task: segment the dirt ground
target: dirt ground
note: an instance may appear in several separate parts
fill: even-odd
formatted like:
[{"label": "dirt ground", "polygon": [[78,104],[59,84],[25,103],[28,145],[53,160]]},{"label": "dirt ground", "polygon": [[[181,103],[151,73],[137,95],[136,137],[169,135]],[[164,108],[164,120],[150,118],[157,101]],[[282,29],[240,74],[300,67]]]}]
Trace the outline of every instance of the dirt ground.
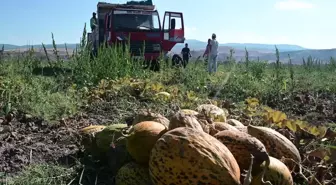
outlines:
[{"label": "dirt ground", "polygon": [[78,116],[67,120],[52,123],[48,123],[40,119],[31,117],[24,114],[20,113],[8,124],[5,119],[0,119],[1,124],[0,127],[0,171],[10,174],[18,172],[24,167],[30,164],[55,162],[59,164],[72,165],[80,153],[80,136],[78,133],[78,129],[83,127],[89,125],[90,120]]},{"label": "dirt ground", "polygon": [[336,95],[331,93],[322,93],[315,92],[317,93],[307,92],[300,92],[290,96],[284,95],[281,97],[282,101],[268,101],[267,104],[271,107],[284,112],[290,116],[296,117],[309,122],[316,125],[322,125],[326,123],[336,123]]}]

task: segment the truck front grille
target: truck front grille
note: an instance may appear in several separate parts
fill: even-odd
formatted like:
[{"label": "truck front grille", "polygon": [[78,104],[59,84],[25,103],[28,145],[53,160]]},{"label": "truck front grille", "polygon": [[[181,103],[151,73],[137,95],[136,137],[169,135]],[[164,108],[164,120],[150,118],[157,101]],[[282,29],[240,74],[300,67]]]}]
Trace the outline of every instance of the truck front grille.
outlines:
[{"label": "truck front grille", "polygon": [[156,42],[150,41],[131,41],[130,44],[130,52],[134,55],[138,56],[145,53],[160,53],[160,50],[154,48],[160,47],[160,44]]}]

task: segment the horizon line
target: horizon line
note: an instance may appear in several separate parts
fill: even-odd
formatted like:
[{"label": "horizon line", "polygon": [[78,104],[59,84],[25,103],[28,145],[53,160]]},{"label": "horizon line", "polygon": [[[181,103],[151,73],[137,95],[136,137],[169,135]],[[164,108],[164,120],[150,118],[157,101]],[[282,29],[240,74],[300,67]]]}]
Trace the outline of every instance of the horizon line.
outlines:
[{"label": "horizon line", "polygon": [[[325,50],[336,49],[336,47],[328,48],[312,48],[306,47],[296,44],[280,44],[262,43],[254,42],[256,43],[250,42],[228,42],[226,43],[218,43],[221,44],[239,44],[243,45],[250,44],[267,45],[272,45],[277,46],[282,45],[297,46],[303,48],[303,50]],[[2,45],[10,45],[18,47],[31,46],[42,46],[42,44],[47,45],[52,45],[52,43],[47,43],[47,44],[42,42],[41,44],[26,44],[22,45],[12,44],[4,43],[0,43],[0,47],[1,49]],[[56,45],[78,45],[81,43],[68,43],[64,42],[66,43],[56,43]],[[207,42],[195,39],[187,39],[185,40],[190,40],[202,42],[206,43]],[[186,42],[184,43],[176,43],[179,44],[185,44]]]}]

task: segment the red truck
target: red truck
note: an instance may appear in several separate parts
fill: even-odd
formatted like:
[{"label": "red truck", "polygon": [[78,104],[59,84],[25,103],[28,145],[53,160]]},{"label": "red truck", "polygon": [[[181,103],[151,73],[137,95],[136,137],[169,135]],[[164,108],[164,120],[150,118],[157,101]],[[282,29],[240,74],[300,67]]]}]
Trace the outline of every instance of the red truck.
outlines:
[{"label": "red truck", "polygon": [[[130,52],[133,57],[142,59],[152,66],[158,67],[158,58],[162,53],[168,59],[168,52],[178,43],[184,43],[185,39],[184,34],[184,30],[183,13],[177,12],[165,11],[163,20],[161,25],[161,23],[159,14],[150,0],[150,4],[144,5],[137,2],[129,2],[125,4],[114,4],[102,2],[98,2],[97,7],[98,28],[88,35],[89,41],[92,41],[94,50],[97,51],[97,47],[102,44],[106,44],[110,46],[118,42],[126,44],[129,43],[130,48]],[[179,59],[181,58],[177,55],[173,56],[173,60]]]}]

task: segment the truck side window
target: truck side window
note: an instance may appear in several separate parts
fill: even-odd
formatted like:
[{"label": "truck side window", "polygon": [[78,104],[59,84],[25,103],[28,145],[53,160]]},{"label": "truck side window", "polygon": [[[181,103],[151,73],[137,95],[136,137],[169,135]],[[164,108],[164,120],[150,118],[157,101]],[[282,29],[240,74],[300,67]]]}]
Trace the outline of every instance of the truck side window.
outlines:
[{"label": "truck side window", "polygon": [[172,20],[171,18],[171,22],[170,29],[175,29],[176,25],[176,20],[173,18]]},{"label": "truck side window", "polygon": [[[178,14],[176,14],[172,13],[171,16],[172,18],[171,19],[172,23],[171,21],[171,27],[175,26],[173,27],[175,28],[170,28],[173,29],[178,30],[182,30],[182,19],[180,15]],[[174,20],[174,24],[173,22]]]}]

